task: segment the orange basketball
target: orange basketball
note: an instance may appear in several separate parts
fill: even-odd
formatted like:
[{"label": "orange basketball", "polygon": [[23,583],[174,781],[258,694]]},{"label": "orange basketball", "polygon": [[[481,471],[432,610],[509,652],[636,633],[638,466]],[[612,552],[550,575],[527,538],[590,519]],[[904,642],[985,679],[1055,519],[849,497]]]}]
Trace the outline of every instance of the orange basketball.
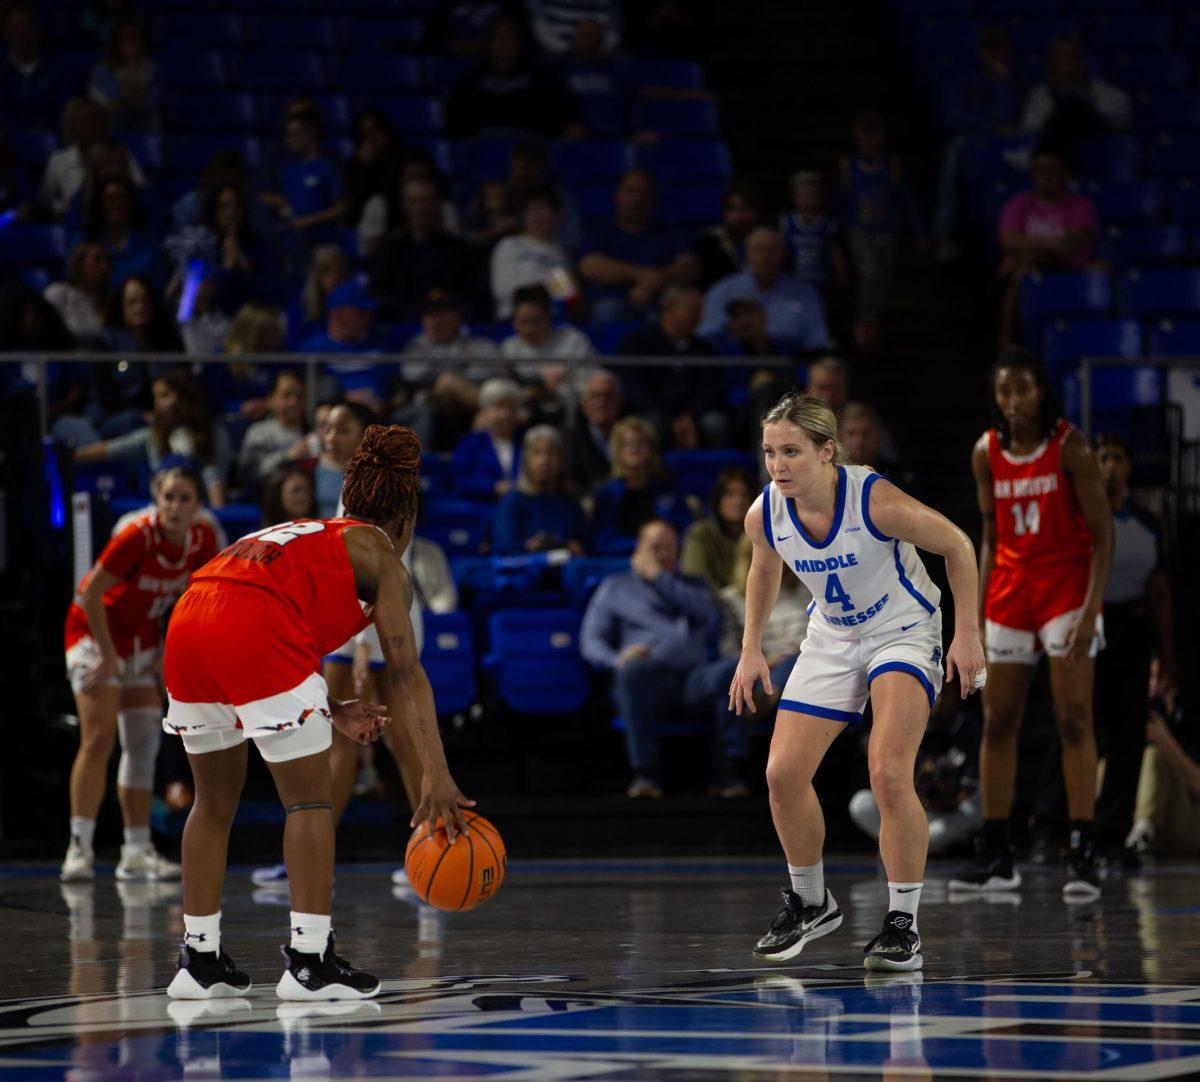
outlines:
[{"label": "orange basketball", "polygon": [[437,820],[435,833],[431,838],[426,824],[421,824],[414,832],[406,848],[405,868],[409,883],[420,898],[435,907],[447,911],[469,910],[492,898],[503,882],[506,869],[506,849],[498,831],[489,821],[468,810],[464,815],[470,833],[458,837],[454,845],[449,844],[442,819]]}]

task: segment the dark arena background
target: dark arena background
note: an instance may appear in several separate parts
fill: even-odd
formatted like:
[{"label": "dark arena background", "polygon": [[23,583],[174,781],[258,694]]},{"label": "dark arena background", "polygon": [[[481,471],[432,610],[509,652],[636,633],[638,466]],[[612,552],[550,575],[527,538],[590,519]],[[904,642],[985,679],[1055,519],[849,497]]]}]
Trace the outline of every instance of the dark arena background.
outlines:
[{"label": "dark arena background", "polygon": [[[0,777],[0,1078],[744,1079],[860,1077],[1163,1079],[1200,1076],[1200,728],[1196,697],[1198,576],[1188,571],[1200,534],[1200,7],[1185,0],[56,0],[0,0],[0,654],[5,674]],[[792,879],[772,822],[789,778],[766,769],[784,682],[818,615],[790,573],[762,642],[775,686],[739,717],[727,709],[746,619],[750,550],[742,519],[774,477],[759,420],[786,393],[803,389],[833,411],[844,451],[984,544],[983,499],[1036,563],[1045,512],[971,476],[980,434],[1019,423],[996,399],[1003,360],[1044,364],[1037,401],[1073,426],[1113,550],[1095,678],[1065,712],[1044,660],[1012,716],[1020,726],[1010,819],[985,814],[980,764],[1003,741],[977,696],[938,691],[914,770],[932,838],[919,924],[925,967],[898,973],[863,969],[889,890],[877,843],[885,771],[870,755],[872,713],[820,712],[840,733],[812,779],[825,819],[824,877],[845,919],[837,934],[775,963],[752,953]],[[179,849],[196,786],[179,737],[165,733],[161,637],[193,564],[138,571],[112,537],[159,537],[170,483],[204,498],[194,531],[214,551],[264,527],[337,515],[344,466],[371,423],[409,425],[420,439],[420,506],[409,562],[441,737],[454,780],[505,840],[504,883],[470,913],[435,910],[402,871],[412,812],[389,742],[361,751],[337,835],[333,915],[339,949],[382,981],[375,999],[283,1002],[274,994],[289,903],[280,797],[256,750],[231,832],[221,938],[255,983],[243,993],[204,1001],[167,998],[185,930]],[[98,566],[152,598],[122,656],[120,741],[115,694],[80,686],[96,664],[82,579]],[[352,641],[322,669],[332,696],[378,698],[385,671]],[[1020,889],[956,890],[951,881],[1007,830]],[[1063,769],[1096,732],[1095,829],[1069,813]],[[957,626],[945,559],[922,552],[943,611],[942,657]],[[117,785],[151,797],[149,838],[123,823]],[[1093,891],[1062,894],[1085,835]],[[821,602],[854,607],[834,575]],[[1019,604],[1043,605],[1036,580],[1023,578]]]}]

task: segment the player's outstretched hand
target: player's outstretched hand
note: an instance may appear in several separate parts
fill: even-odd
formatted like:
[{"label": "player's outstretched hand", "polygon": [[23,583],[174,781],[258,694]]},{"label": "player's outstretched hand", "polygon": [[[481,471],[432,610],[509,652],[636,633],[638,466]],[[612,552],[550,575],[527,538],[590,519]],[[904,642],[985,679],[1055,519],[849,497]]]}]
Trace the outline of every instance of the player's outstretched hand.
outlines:
[{"label": "player's outstretched hand", "polygon": [[430,838],[434,836],[439,817],[446,829],[448,842],[453,845],[459,833],[466,835],[468,831],[463,809],[475,806],[475,801],[465,798],[445,768],[439,771],[425,771],[422,776],[420,801],[409,824],[414,828],[420,823],[426,823]]},{"label": "player's outstretched hand", "polygon": [[769,668],[761,650],[755,651],[743,650],[730,687],[729,696],[729,709],[741,717],[743,706],[747,707],[752,714],[756,712],[754,701],[754,686],[757,680],[761,680],[765,692],[769,695],[773,693]]},{"label": "player's outstretched hand", "polygon": [[946,681],[950,682],[957,676],[960,687],[960,694],[963,699],[982,687],[986,674],[984,649],[978,633],[970,635],[955,636],[947,652],[945,667]]},{"label": "player's outstretched hand", "polygon": [[378,739],[390,721],[386,706],[356,699],[346,701],[332,706],[332,720],[335,727],[360,745],[367,745]]}]

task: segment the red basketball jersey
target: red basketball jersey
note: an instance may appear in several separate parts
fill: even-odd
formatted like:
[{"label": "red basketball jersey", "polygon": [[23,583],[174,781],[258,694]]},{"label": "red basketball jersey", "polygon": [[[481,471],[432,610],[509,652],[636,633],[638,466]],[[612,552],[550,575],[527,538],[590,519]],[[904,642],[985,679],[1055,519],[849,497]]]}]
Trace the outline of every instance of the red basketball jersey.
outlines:
[{"label": "red basketball jersey", "polygon": [[988,432],[988,459],[992,477],[997,541],[995,563],[996,568],[1025,569],[1067,561],[1090,559],[1092,542],[1072,485],[1062,467],[1061,456],[1063,442],[1074,429],[1066,420],[1060,419],[1049,439],[1029,456],[1015,456],[1001,448],[998,433],[994,428]]},{"label": "red basketball jersey", "polygon": [[[161,638],[162,618],[184,591],[193,572],[212,558],[216,551],[216,537],[211,525],[200,520],[193,522],[182,544],[172,544],[163,536],[156,511],[150,511],[130,523],[108,542],[99,557],[99,564],[121,580],[104,594],[103,601],[114,646],[121,657],[128,658],[138,649],[154,648]],[[91,634],[86,615],[79,602],[90,577],[90,571],[79,583],[75,597],[68,611],[65,627],[65,645],[68,650],[81,639]]]},{"label": "red basketball jersey", "polygon": [[301,520],[280,524],[248,535],[221,552],[193,576],[194,582],[222,581],[264,589],[276,595],[294,614],[302,627],[307,628],[320,656],[330,653],[368,625],[370,608],[358,600],[354,575],[342,535],[345,529],[367,525],[358,520],[341,518],[325,520]]}]

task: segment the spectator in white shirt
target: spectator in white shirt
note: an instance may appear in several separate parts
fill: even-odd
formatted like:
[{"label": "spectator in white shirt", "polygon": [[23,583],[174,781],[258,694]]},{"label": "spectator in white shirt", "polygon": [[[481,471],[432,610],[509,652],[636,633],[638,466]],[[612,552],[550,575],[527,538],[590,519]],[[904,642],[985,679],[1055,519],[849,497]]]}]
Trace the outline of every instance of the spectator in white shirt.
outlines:
[{"label": "spectator in white shirt", "polygon": [[1124,130],[1130,126],[1132,115],[1131,99],[1125,91],[1092,75],[1082,43],[1078,39],[1067,36],[1054,39],[1047,50],[1046,80],[1034,86],[1027,98],[1021,121],[1021,128],[1047,136],[1048,126],[1065,129],[1055,134],[1071,137],[1098,134],[1106,130]]},{"label": "spectator in white shirt", "polygon": [[577,293],[571,273],[571,262],[566,252],[556,241],[560,227],[561,200],[550,186],[539,186],[526,195],[522,211],[522,231],[519,235],[506,237],[497,244],[491,258],[491,286],[497,317],[503,319],[511,318],[514,293],[523,286],[541,285],[562,300]]},{"label": "spectator in white shirt", "polygon": [[287,459],[305,457],[308,449],[304,431],[306,389],[303,379],[294,371],[282,369],[277,371],[272,388],[266,399],[269,416],[252,424],[246,432],[238,457],[238,476],[241,483],[257,488],[262,485],[269,474]]},{"label": "spectator in white shirt", "polygon": [[48,285],[43,296],[60,314],[76,345],[85,348],[96,347],[100,344],[106,320],[110,271],[110,259],[102,244],[96,241],[83,241],[75,246],[68,260],[66,280]]},{"label": "spectator in white shirt", "polygon": [[[48,160],[38,194],[38,203],[56,219],[61,219],[67,215],[74,197],[83,187],[92,150],[105,139],[107,126],[106,114],[102,106],[86,97],[75,97],[68,101],[62,112],[62,138],[65,145],[52,153]],[[145,186],[145,177],[128,151],[123,151],[128,176],[140,188]]]}]

